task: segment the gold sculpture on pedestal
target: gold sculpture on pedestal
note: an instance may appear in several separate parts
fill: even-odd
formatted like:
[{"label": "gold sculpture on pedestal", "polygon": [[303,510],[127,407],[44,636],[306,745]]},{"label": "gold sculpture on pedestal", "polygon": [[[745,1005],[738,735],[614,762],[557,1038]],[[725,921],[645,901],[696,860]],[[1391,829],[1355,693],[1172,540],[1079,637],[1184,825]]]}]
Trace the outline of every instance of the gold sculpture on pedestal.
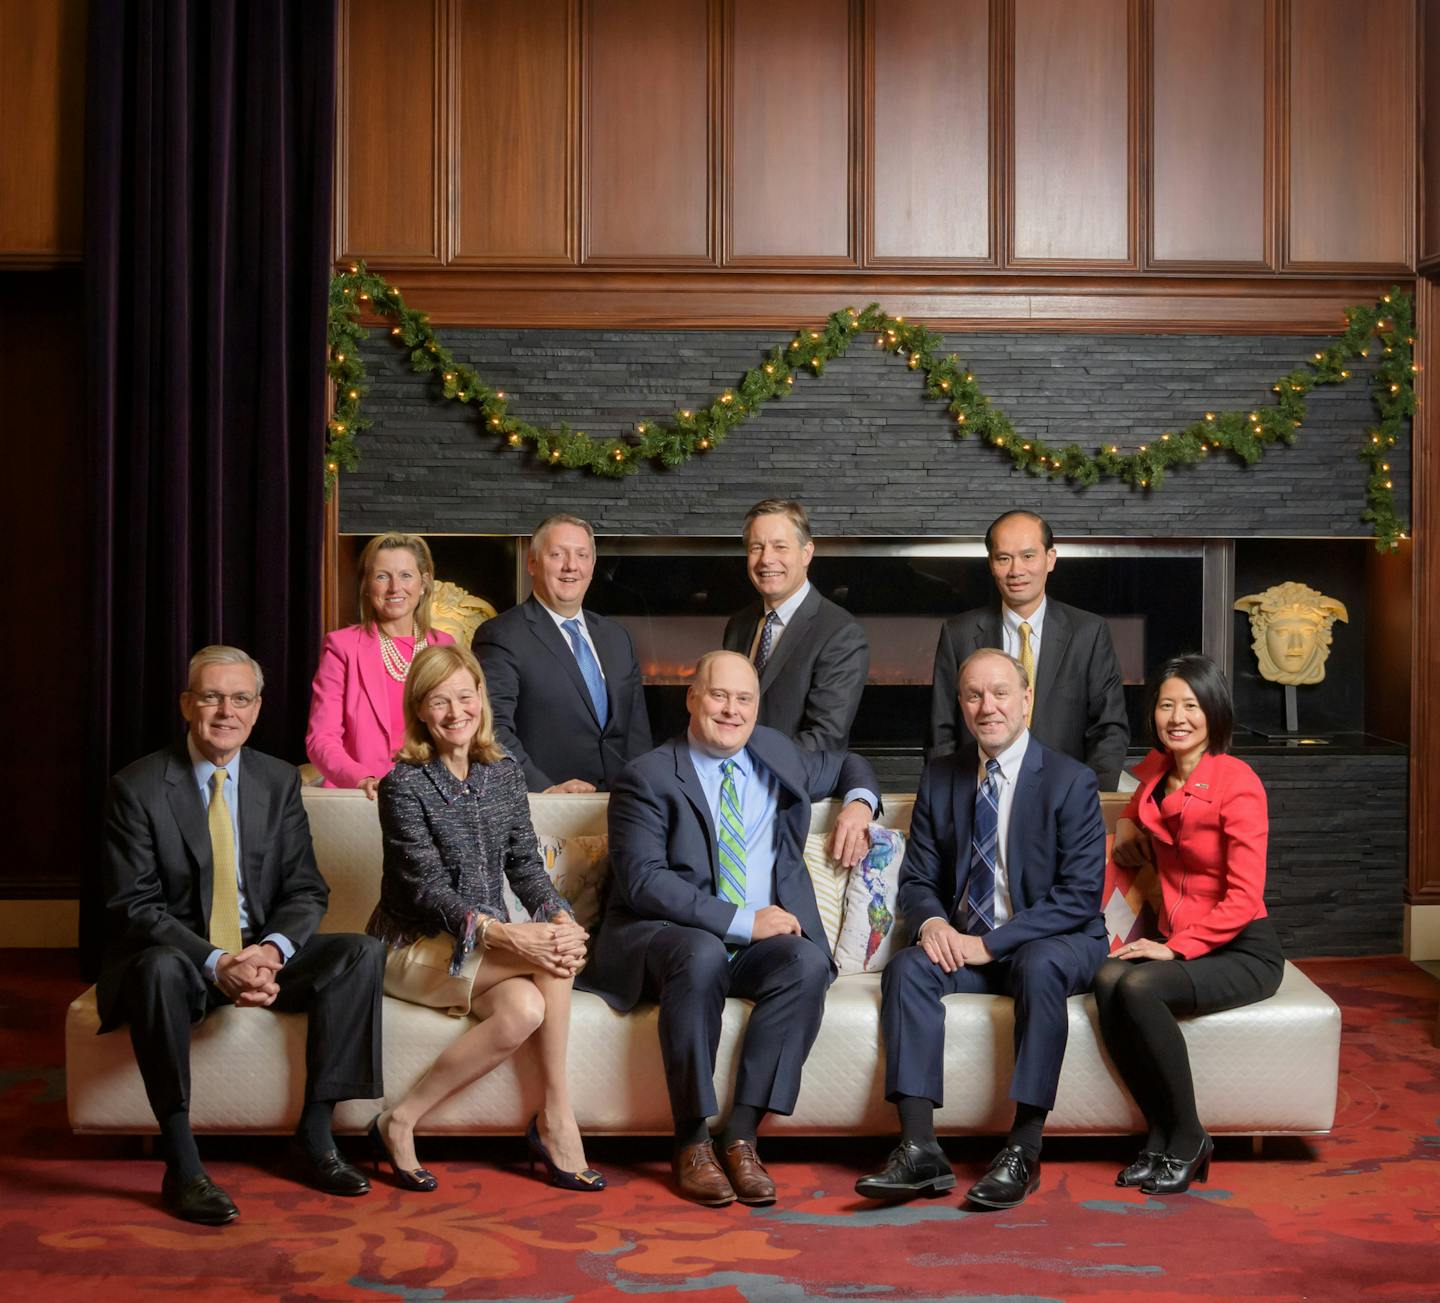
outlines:
[{"label": "gold sculpture on pedestal", "polygon": [[1348,614],[1344,604],[1303,583],[1288,581],[1236,600],[1234,609],[1249,613],[1253,638],[1252,647],[1257,656],[1262,678],[1288,686],[1319,683],[1325,678],[1325,665],[1333,638],[1332,625],[1337,619],[1348,623]]}]

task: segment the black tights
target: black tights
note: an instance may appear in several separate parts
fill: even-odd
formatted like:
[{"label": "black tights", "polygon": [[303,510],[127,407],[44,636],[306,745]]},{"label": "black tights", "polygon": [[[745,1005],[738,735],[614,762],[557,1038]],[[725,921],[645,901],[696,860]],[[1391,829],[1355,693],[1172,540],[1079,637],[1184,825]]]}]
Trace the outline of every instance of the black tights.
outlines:
[{"label": "black tights", "polygon": [[1196,1112],[1193,1083],[1185,1042],[1176,1019],[1195,1012],[1196,998],[1193,984],[1181,961],[1125,961],[1111,958],[1102,965],[1093,985],[1105,1047],[1149,1124],[1145,1149],[1189,1158],[1198,1151],[1205,1133]]}]

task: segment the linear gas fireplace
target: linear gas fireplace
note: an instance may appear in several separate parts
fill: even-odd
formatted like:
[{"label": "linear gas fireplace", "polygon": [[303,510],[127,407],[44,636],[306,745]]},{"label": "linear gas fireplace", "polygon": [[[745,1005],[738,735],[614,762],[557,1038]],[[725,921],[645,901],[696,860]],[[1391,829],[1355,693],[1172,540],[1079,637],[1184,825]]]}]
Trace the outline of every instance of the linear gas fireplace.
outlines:
[{"label": "linear gas fireplace", "polygon": [[[995,594],[981,540],[818,539],[809,577],[822,593],[856,615],[869,634],[871,670],[852,736],[852,746],[884,762],[899,778],[917,773],[929,709],[933,658],[941,622],[948,616],[989,602]],[[1203,649],[1228,665],[1231,642],[1231,545],[1228,541],[1059,542],[1060,559],[1047,591],[1053,598],[1102,614],[1110,623],[1122,670],[1133,733],[1139,737],[1143,684],[1147,667],[1178,651]],[[697,657],[719,646],[727,617],[754,600],[738,539],[601,537],[597,570],[586,605],[623,622],[632,634],[646,682],[647,700],[657,740],[685,726],[684,691]],[[502,609],[529,595],[524,559],[528,540],[431,535],[439,577],[457,582]]]}]

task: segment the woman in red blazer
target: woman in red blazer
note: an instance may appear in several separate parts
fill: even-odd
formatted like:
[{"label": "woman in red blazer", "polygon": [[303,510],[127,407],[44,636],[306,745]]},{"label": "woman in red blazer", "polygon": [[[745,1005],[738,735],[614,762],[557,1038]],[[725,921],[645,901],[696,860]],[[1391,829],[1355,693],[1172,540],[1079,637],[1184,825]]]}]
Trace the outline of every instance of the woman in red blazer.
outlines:
[{"label": "woman in red blazer", "polygon": [[430,616],[434,585],[434,564],[428,545],[417,535],[390,533],[371,539],[362,553],[359,565],[359,623],[327,634],[313,684],[306,747],[307,755],[320,771],[327,787],[360,788],[374,801],[378,783],[393,767],[395,755],[405,740],[403,701],[406,680],[413,657],[427,645],[452,644],[453,637],[431,627]]},{"label": "woman in red blazer", "polygon": [[1179,1193],[1207,1175],[1214,1144],[1199,1121],[1186,1046],[1176,1017],[1231,1008],[1268,998],[1280,985],[1284,960],[1263,900],[1269,822],[1265,792],[1253,769],[1229,753],[1234,708],[1223,675],[1209,658],[1191,654],[1167,661],[1154,676],[1146,704],[1155,748],[1134,771],[1140,784],[1117,823],[1113,854],[1117,864],[1133,868],[1152,860],[1162,892],[1160,926],[1164,940],[1140,939],[1123,946],[1103,964],[1094,986],[1105,1046],[1148,1122],[1148,1135],[1138,1158],[1116,1176],[1117,1186],[1138,1186],[1147,1194]]}]

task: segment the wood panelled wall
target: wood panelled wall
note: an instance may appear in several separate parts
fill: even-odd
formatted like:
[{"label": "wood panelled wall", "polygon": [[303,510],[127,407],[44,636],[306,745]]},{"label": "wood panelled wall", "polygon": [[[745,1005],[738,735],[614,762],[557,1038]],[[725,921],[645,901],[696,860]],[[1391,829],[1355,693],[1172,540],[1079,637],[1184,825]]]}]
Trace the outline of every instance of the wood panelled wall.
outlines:
[{"label": "wood panelled wall", "polygon": [[78,263],[82,252],[84,91],[87,0],[0,0],[0,229],[0,267],[32,268]]},{"label": "wood panelled wall", "polygon": [[[1020,281],[1054,297],[1060,279],[1124,277],[1139,295],[1198,275],[1244,283],[1409,277],[1416,269],[1418,10],[1413,0],[791,0],[780,23],[772,0],[343,0],[337,249],[404,277],[407,287],[444,288],[435,306],[447,321],[552,324],[566,316],[550,296],[588,289],[602,317],[628,300],[604,298],[606,287],[663,286],[677,304],[704,293],[711,323],[796,311],[781,282],[929,287],[945,318],[942,272],[1011,295]],[[962,316],[987,315],[987,300],[970,300]]]}]

